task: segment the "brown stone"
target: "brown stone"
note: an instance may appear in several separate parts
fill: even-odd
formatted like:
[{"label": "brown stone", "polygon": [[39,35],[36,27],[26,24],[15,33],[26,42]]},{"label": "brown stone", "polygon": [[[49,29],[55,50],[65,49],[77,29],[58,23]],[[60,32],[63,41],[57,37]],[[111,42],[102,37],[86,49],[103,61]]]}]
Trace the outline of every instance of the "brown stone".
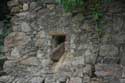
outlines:
[{"label": "brown stone", "polygon": [[6,49],[10,49],[14,47],[21,47],[25,46],[28,42],[29,40],[30,42],[30,37],[26,36],[26,34],[22,32],[12,32],[12,33],[8,35],[5,39],[5,42],[4,42]]},{"label": "brown stone", "polygon": [[30,57],[26,59],[25,59],[20,62],[20,64],[27,65],[39,65],[38,59],[35,57]]}]

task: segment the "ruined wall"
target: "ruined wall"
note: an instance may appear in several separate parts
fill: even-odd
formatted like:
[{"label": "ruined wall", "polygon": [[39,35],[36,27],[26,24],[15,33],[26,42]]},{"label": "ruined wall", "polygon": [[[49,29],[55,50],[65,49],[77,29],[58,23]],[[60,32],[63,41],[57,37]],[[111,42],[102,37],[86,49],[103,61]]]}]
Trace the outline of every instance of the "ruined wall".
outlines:
[{"label": "ruined wall", "polygon": [[[83,16],[82,14],[78,14],[74,16],[70,13],[65,13],[62,7],[58,6],[54,1],[45,0],[38,1],[28,0],[10,0],[7,5],[10,7],[11,13],[13,16],[11,20],[13,32],[8,35],[5,39],[5,49],[6,55],[8,60],[4,63],[4,70],[8,75],[0,77],[0,81],[3,81],[7,83],[64,83],[119,83],[124,83],[124,76],[125,70],[124,65],[125,53],[124,55],[125,47],[124,49],[125,37],[125,29],[124,21],[125,23],[124,10],[124,6],[122,2],[114,2],[108,7],[109,9],[105,13],[103,21],[104,25],[102,25],[103,33],[100,39],[95,28],[96,26],[92,19],[89,19],[89,16]],[[66,37],[65,45],[66,47],[66,53],[62,56],[58,62],[51,61],[50,55],[52,52],[52,35],[49,33],[58,33],[56,32],[65,33]],[[103,76],[103,79],[99,78]]]}]

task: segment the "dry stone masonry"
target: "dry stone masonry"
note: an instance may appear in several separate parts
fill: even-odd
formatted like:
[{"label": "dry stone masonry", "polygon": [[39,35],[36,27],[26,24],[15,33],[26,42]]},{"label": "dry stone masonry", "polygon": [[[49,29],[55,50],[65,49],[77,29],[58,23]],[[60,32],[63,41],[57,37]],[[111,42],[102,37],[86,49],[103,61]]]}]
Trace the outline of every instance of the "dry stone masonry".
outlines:
[{"label": "dry stone masonry", "polygon": [[58,83],[125,83],[125,21],[124,2],[120,1],[115,1],[110,4],[107,11],[104,14],[104,20],[103,18],[104,25],[102,25],[103,33],[100,39],[95,28],[96,26],[92,19],[89,19],[89,16],[84,16],[79,13],[74,16],[70,13],[65,13],[62,7],[58,5],[52,0],[9,0],[8,5],[11,11],[12,18],[11,21],[12,27],[12,31],[5,39],[5,54],[8,60],[4,64],[4,71],[8,74],[0,77],[0,83]]}]

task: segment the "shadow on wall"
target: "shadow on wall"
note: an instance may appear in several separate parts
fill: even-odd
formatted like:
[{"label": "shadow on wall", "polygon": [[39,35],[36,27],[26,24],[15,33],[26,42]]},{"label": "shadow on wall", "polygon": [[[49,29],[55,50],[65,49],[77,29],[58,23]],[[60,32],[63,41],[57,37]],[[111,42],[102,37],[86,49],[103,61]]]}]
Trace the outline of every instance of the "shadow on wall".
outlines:
[{"label": "shadow on wall", "polygon": [[0,20],[4,20],[6,15],[9,13],[9,8],[8,10],[7,1],[9,0],[0,0]]}]

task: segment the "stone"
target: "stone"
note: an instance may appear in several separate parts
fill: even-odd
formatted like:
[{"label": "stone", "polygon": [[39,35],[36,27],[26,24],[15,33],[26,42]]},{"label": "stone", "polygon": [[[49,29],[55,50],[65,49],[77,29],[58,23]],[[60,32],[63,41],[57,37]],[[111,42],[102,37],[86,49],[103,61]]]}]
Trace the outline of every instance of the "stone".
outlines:
[{"label": "stone", "polygon": [[15,61],[7,60],[9,61],[5,61],[4,66],[3,65],[4,72],[8,73],[12,73],[13,72],[16,65]]},{"label": "stone", "polygon": [[43,47],[44,41],[45,43],[45,39],[44,39],[46,36],[44,31],[41,31],[36,34],[36,39],[35,46],[39,47],[39,48]]},{"label": "stone", "polygon": [[95,66],[95,72],[96,76],[101,77],[112,77],[113,79],[113,77],[117,78],[121,78],[122,74],[122,67],[119,65],[117,65],[113,64],[115,65],[111,64],[98,64],[96,65]]},{"label": "stone", "polygon": [[9,57],[12,57],[8,59],[13,59],[11,58],[16,59],[20,57],[21,57],[20,50],[19,48],[15,47],[11,52],[11,56]]},{"label": "stone", "polygon": [[31,28],[29,24],[25,22],[22,22],[21,25],[21,31],[24,32],[30,32],[31,30]]},{"label": "stone", "polygon": [[13,7],[19,5],[19,1],[17,0],[11,0],[7,2],[8,7]]},{"label": "stone", "polygon": [[100,54],[99,52],[100,56],[110,56],[108,57],[113,56],[117,56],[118,54],[118,48],[116,46],[112,45],[102,45],[100,48]]},{"label": "stone", "polygon": [[125,56],[124,54],[121,58],[121,60],[120,64],[124,66],[125,66]]},{"label": "stone", "polygon": [[112,37],[113,35],[112,40],[117,44],[123,44],[125,40],[125,34],[124,33],[121,33],[117,34],[113,34]]},{"label": "stone", "polygon": [[13,81],[14,77],[9,75],[5,76],[1,76],[0,79],[0,83],[9,83]]},{"label": "stone", "polygon": [[36,3],[38,2],[31,2],[30,4],[30,8],[31,10],[36,8],[38,4]]},{"label": "stone", "polygon": [[55,5],[53,4],[48,4],[47,7],[48,9],[53,10],[55,7]]},{"label": "stone", "polygon": [[71,80],[67,83],[82,83],[82,79],[78,77],[73,77],[69,79]]},{"label": "stone", "polygon": [[46,37],[46,33],[43,31],[41,31],[37,33],[36,37],[40,39],[45,38]]},{"label": "stone", "polygon": [[11,10],[11,13],[19,13],[21,9],[19,6],[15,6],[17,7],[13,7]]},{"label": "stone", "polygon": [[23,11],[27,11],[29,8],[29,7],[28,3],[24,3],[23,6]]},{"label": "stone", "polygon": [[85,65],[84,56],[78,56],[80,57],[75,57],[73,61],[72,60],[72,65],[76,65],[74,66],[81,65]]},{"label": "stone", "polygon": [[88,64],[89,65],[86,65],[83,69],[83,73],[88,75],[91,76],[92,74],[92,66]]},{"label": "stone", "polygon": [[125,79],[120,79],[120,83],[125,83]]},{"label": "stone", "polygon": [[40,59],[44,58],[45,55],[44,54],[42,51],[38,50],[37,53],[37,58],[42,58]]},{"label": "stone", "polygon": [[33,77],[32,79],[27,82],[31,83],[43,83],[44,79],[40,77]]},{"label": "stone", "polygon": [[12,32],[12,33],[8,35],[5,39],[5,43],[4,41],[5,46],[6,50],[5,48],[6,51],[9,50],[14,47],[23,47],[30,41],[30,37],[26,36],[27,35],[23,32]]},{"label": "stone", "polygon": [[26,59],[25,59],[20,62],[20,64],[27,65],[39,65],[39,62],[37,58],[35,57],[30,57]]},{"label": "stone", "polygon": [[[87,16],[87,12],[84,17],[81,11],[76,12],[77,10],[72,13],[64,13],[64,9],[58,5],[54,1],[56,0],[18,0],[20,3],[11,3],[9,8],[11,12],[11,24],[13,29],[11,33],[5,38],[5,55],[7,59],[4,64],[4,70],[10,77],[0,77],[0,82],[1,80],[7,83],[118,83],[120,82],[124,83],[124,75],[125,69],[123,69],[124,63],[124,57],[122,57],[125,53],[124,54],[125,42],[124,44],[125,39],[124,35],[125,31],[124,26],[125,26],[124,21],[123,12],[118,13],[113,12],[112,16],[108,16],[106,11],[104,19],[102,19],[101,23],[104,24],[102,27],[104,34],[99,35],[97,30],[96,32],[96,26],[95,21],[91,19],[91,15]],[[57,62],[50,59],[49,55],[52,54],[53,48],[53,35],[48,33],[60,33],[55,35],[65,35],[65,38],[57,38],[57,43],[65,42],[63,51],[65,52],[63,56],[59,58]],[[117,6],[119,2],[118,0],[112,5]],[[97,64],[98,58],[102,60],[98,63],[102,63],[101,65]],[[12,81],[5,81],[9,78]],[[117,24],[117,19],[114,18],[118,18],[119,22]],[[113,2],[117,0],[114,0],[113,1],[110,6],[111,7]],[[99,82],[97,79],[103,80]],[[59,56],[55,55],[54,58]],[[115,20],[115,26],[113,20]],[[104,64],[105,61],[108,64]],[[104,81],[110,81],[108,82],[103,82]],[[116,62],[118,64],[115,64],[115,60]],[[11,77],[15,76],[13,79]],[[8,0],[13,1],[15,0]],[[56,52],[59,53],[59,51]],[[107,20],[108,17],[108,22]],[[116,29],[115,27],[116,24]]]}]

